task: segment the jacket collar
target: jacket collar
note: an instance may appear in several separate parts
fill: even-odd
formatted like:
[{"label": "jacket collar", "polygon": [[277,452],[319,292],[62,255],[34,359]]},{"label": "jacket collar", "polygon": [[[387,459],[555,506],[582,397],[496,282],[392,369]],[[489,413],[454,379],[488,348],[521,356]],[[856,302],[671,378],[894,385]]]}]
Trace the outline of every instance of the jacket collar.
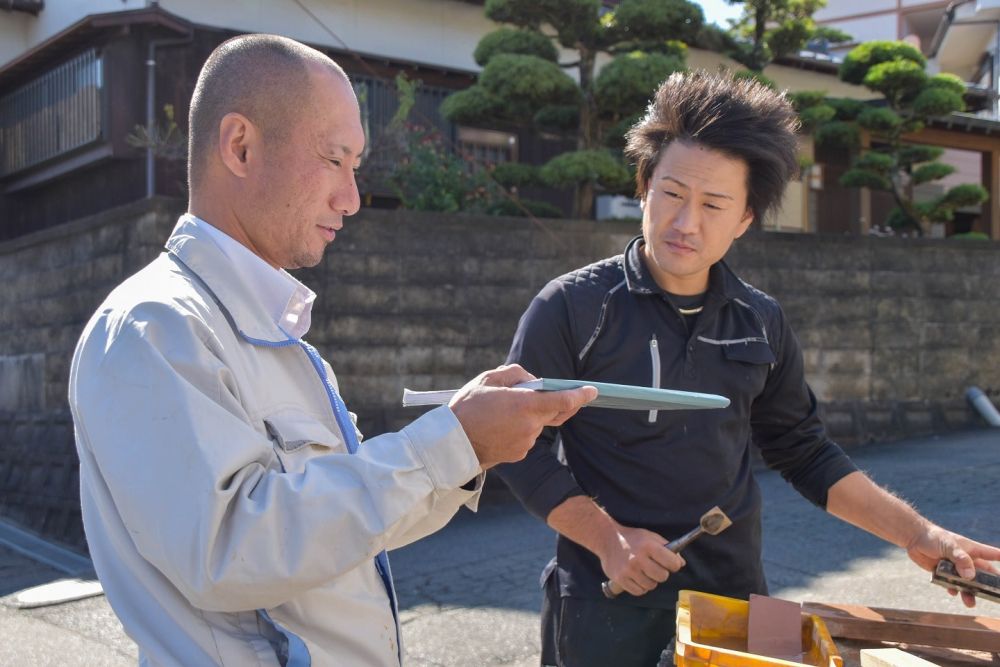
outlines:
[{"label": "jacket collar", "polygon": [[[666,293],[656,282],[648,268],[642,254],[642,248],[646,242],[641,235],[632,239],[627,246],[624,255],[624,271],[629,291],[635,294],[662,295]],[[720,297],[727,301],[739,298],[745,300],[751,296],[746,285],[722,259],[710,268],[708,294],[709,298],[714,299]]]},{"label": "jacket collar", "polygon": [[240,275],[233,263],[212,239],[210,234],[194,216],[182,216],[165,245],[166,250],[178,260],[206,286],[220,305],[233,327],[249,342],[257,344],[288,344],[296,342],[278,326],[262,301],[255,292],[255,282]]}]

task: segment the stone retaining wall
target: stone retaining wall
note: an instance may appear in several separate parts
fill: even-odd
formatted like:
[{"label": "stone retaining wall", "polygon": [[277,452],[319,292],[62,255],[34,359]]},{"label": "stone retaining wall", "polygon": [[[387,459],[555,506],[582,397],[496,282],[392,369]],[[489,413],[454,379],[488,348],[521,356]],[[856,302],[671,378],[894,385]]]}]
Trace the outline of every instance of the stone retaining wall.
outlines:
[{"label": "stone retaining wall", "polygon": [[[779,298],[802,342],[809,377],[833,435],[846,444],[965,428],[978,422],[962,397],[966,386],[976,383],[995,400],[1000,396],[1000,246],[993,243],[757,233],[738,241],[728,260],[748,281]],[[322,264],[297,275],[319,293],[309,339],[327,355],[338,374],[346,400],[368,435],[399,428],[418,413],[398,406],[403,386],[418,389],[456,387],[483,369],[501,363],[520,314],[537,290],[551,277],[620,251],[637,230],[637,224],[509,219],[368,210],[349,220]],[[66,403],[66,379],[73,347],[84,322],[112,287],[156,256],[184,204],[170,199],[153,199],[0,244],[0,514],[39,532],[81,547],[76,464]]]}]

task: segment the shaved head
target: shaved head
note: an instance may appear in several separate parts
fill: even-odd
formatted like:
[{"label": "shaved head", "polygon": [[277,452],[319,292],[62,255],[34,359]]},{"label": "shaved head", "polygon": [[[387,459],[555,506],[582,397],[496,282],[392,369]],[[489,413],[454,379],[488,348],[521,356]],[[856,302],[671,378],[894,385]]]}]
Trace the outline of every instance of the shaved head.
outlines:
[{"label": "shaved head", "polygon": [[318,51],[293,40],[275,35],[254,34],[235,37],[219,45],[208,58],[199,75],[190,105],[189,126],[189,188],[193,192],[201,183],[209,157],[217,148],[220,122],[228,113],[240,113],[255,125],[268,143],[285,141],[301,110],[310,107],[311,88],[310,70],[318,67],[332,71],[347,81],[347,76],[333,60]]}]

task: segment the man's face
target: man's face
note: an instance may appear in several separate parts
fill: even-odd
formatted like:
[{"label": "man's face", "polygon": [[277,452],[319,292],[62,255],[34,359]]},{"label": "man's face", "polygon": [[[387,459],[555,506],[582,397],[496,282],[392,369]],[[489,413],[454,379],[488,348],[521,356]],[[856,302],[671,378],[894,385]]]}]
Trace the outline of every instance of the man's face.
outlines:
[{"label": "man's face", "polygon": [[357,212],[360,206],[355,174],[365,142],[358,104],[350,84],[335,73],[310,65],[312,86],[308,95],[303,94],[302,109],[287,121],[293,124],[286,142],[262,141],[260,164],[250,188],[252,204],[245,214],[244,225],[256,252],[272,265],[288,269],[314,266],[322,260],[324,250],[343,226],[343,218]]},{"label": "man's face", "polygon": [[664,150],[651,176],[643,203],[643,251],[645,263],[659,286],[671,293],[682,295],[700,294],[707,289],[710,268],[726,254],[733,242],[747,230],[753,219],[747,204],[747,165],[741,160],[730,158],[719,152],[704,148],[695,143],[683,143],[674,141]]}]

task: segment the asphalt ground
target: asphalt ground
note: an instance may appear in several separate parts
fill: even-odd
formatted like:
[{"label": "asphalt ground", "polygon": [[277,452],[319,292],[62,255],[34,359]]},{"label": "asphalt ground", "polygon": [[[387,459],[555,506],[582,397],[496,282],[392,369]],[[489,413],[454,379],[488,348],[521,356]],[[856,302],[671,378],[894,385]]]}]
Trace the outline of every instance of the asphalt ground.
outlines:
[{"label": "asphalt ground", "polygon": [[[406,663],[409,667],[526,666],[538,664],[539,573],[553,552],[554,534],[501,492],[489,494],[476,515],[464,510],[441,532],[391,554],[401,611]],[[764,496],[764,559],[772,596],[795,601],[836,602],[895,608],[1000,616],[1000,604],[984,601],[972,612],[929,581],[929,575],[912,564],[901,551],[818,510],[795,493],[776,473],[760,469],[757,474]],[[868,445],[850,450],[855,461],[875,479],[915,505],[926,516],[944,526],[981,541],[1000,545],[1000,430],[983,430],[938,437]],[[0,549],[0,601],[0,665],[135,665],[138,652],[102,596],[29,610],[12,606],[16,591],[66,577],[65,573],[6,547]]]}]

